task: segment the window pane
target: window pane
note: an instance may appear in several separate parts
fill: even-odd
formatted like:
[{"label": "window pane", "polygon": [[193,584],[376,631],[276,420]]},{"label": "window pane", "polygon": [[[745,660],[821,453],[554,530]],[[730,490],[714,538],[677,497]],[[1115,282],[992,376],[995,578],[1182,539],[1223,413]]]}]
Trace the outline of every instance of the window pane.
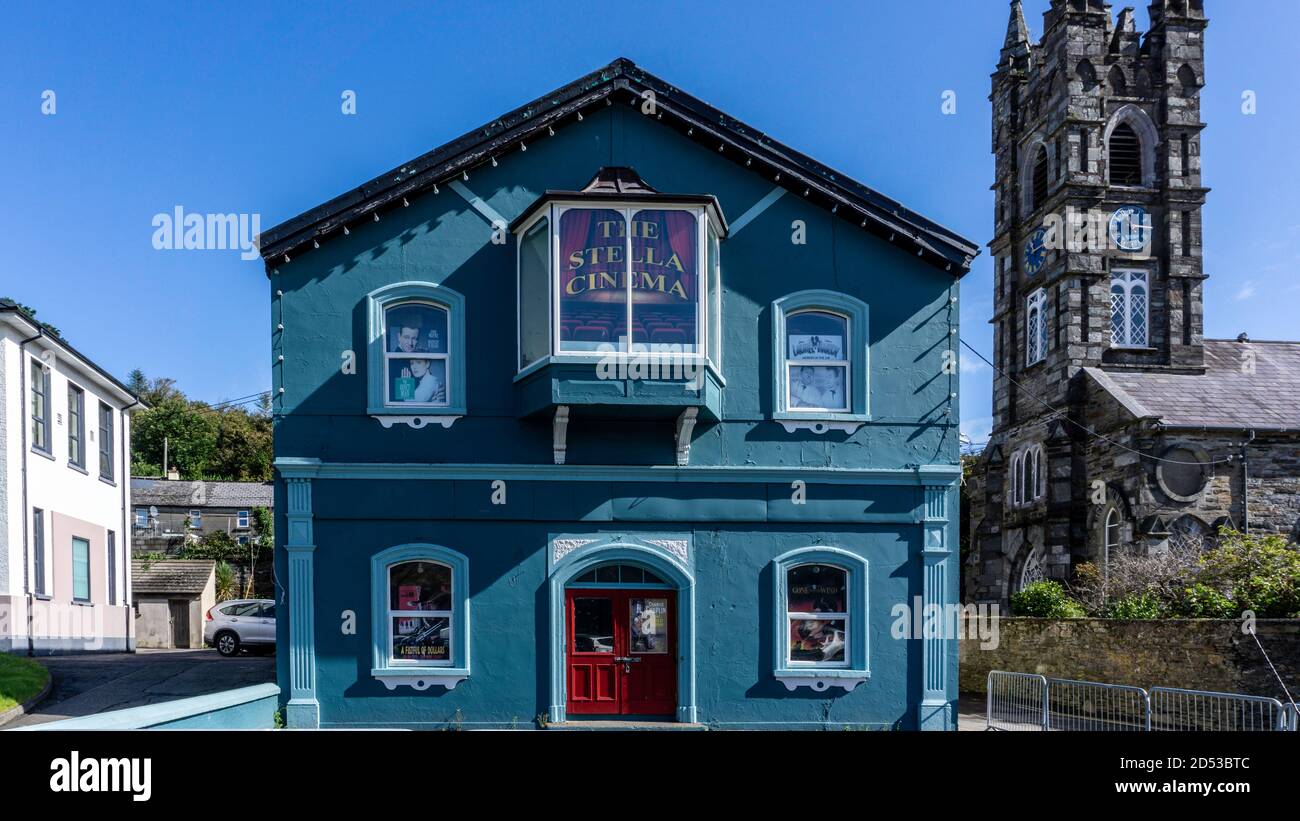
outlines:
[{"label": "window pane", "polygon": [[410,618],[396,617],[391,619],[393,624],[393,637],[392,660],[397,661],[422,662],[448,661],[451,627],[450,619],[445,617],[424,617]]},{"label": "window pane", "polygon": [[666,653],[668,648],[667,598],[634,598],[629,601],[630,619],[631,653]]},{"label": "window pane", "polygon": [[112,455],[112,437],[113,423],[112,408],[101,403],[99,407],[99,414],[100,440],[99,444],[100,454],[100,476],[110,480],[114,478],[114,467]]},{"label": "window pane", "polygon": [[846,386],[848,370],[846,366],[797,366],[793,365],[789,367],[788,386],[788,407],[792,409],[822,409],[843,411],[848,409]]},{"label": "window pane", "polygon": [[407,358],[396,357],[388,360],[389,403],[407,403],[421,405],[432,405],[447,404],[447,360],[417,357]]},{"label": "window pane", "polygon": [[549,271],[549,221],[543,218],[525,234],[520,243],[519,266],[520,368],[549,355],[551,349],[550,334],[549,295],[550,286]]},{"label": "window pane", "polygon": [[69,385],[68,394],[68,433],[69,461],[73,464],[80,466],[83,461],[81,446],[82,424],[81,419],[83,396],[81,391]]},{"label": "window pane", "polygon": [[627,349],[619,340],[626,337],[626,303],[627,269],[625,220],[618,211],[607,209],[570,209],[561,216],[559,230],[561,351],[599,351],[601,345],[614,345],[616,349]]},{"label": "window pane", "polygon": [[690,353],[696,351],[699,288],[698,284],[697,217],[691,212],[676,210],[642,210],[633,215],[632,248],[633,342],[653,345],[652,349]]},{"label": "window pane", "polygon": [[787,574],[787,607],[789,612],[810,613],[846,613],[846,593],[847,573],[843,568],[820,564],[808,564],[791,568]]},{"label": "window pane", "polygon": [[1146,297],[1145,288],[1139,284],[1134,284],[1131,288],[1129,296],[1130,324],[1129,344],[1138,346],[1147,344],[1146,314]]},{"label": "window pane", "polygon": [[790,360],[846,360],[847,318],[824,312],[801,312],[789,315],[786,319],[787,355]]},{"label": "window pane", "polygon": [[614,652],[613,619],[612,599],[606,598],[574,598],[574,607],[573,648],[575,652],[587,652],[610,653]]},{"label": "window pane", "polygon": [[446,310],[437,306],[421,303],[403,303],[389,307],[385,310],[386,352],[423,353],[447,353],[448,336],[447,329],[448,316]]},{"label": "window pane", "polygon": [[845,658],[845,634],[846,622],[842,620],[805,620],[795,619],[790,621],[790,660],[810,662],[843,662]]},{"label": "window pane", "polygon": [[1128,345],[1125,327],[1125,298],[1123,286],[1117,283],[1112,285],[1111,294],[1111,323],[1112,345]]},{"label": "window pane", "polygon": [[73,538],[72,546],[73,598],[79,600],[89,600],[90,596],[89,542],[83,539]]},{"label": "window pane", "polygon": [[708,284],[708,297],[710,303],[708,350],[710,356],[716,364],[720,360],[721,336],[721,309],[720,255],[719,242],[716,232],[710,227],[708,235],[709,239]]},{"label": "window pane", "polygon": [[608,565],[597,568],[596,573],[597,581],[603,583],[619,583],[620,579],[619,567],[616,565]]},{"label": "window pane", "polygon": [[447,611],[452,610],[452,572],[449,566],[427,561],[417,561],[394,565],[390,570],[390,610]]}]

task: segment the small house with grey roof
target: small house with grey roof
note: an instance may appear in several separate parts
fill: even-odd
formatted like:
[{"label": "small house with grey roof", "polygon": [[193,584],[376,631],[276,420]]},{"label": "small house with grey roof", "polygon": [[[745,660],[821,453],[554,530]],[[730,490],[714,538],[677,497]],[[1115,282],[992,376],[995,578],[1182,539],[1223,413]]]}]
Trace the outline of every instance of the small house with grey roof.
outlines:
[{"label": "small house with grey roof", "polygon": [[237,543],[248,544],[258,537],[254,512],[257,507],[273,509],[273,487],[271,483],[228,481],[196,481],[133,477],[131,483],[132,530],[136,555],[159,553],[175,555],[188,543],[192,543],[215,531],[225,531]]}]

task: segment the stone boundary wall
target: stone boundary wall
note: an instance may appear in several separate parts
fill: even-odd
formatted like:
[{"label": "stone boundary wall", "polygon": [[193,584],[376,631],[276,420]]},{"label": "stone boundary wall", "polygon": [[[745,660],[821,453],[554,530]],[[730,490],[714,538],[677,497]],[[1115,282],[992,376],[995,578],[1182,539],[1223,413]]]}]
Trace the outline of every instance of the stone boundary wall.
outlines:
[{"label": "stone boundary wall", "polygon": [[[1180,620],[1134,621],[1084,618],[1063,620],[1016,617],[999,618],[999,645],[994,649],[982,650],[979,638],[961,639],[959,680],[961,693],[985,694],[987,674],[994,669],[1149,688],[1159,686],[1270,696],[1286,703],[1287,698],[1252,637],[1242,632],[1240,620]],[[1256,634],[1293,696],[1300,704],[1300,619],[1274,619],[1256,622]],[[978,635],[972,630],[963,630],[962,635]]]}]

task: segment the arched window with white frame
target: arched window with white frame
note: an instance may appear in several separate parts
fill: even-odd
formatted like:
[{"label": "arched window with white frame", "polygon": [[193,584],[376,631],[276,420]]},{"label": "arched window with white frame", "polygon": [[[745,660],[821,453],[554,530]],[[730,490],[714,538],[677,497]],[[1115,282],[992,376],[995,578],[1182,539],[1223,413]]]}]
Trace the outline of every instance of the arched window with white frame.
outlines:
[{"label": "arched window with white frame", "polygon": [[419,419],[417,426],[436,420],[446,425],[465,413],[465,332],[464,299],[459,293],[433,282],[402,282],[380,288],[367,295],[369,323],[368,378],[368,412],[389,426],[393,419]]},{"label": "arched window with white frame", "polygon": [[869,677],[869,633],[867,599],[867,560],[851,552],[837,547],[815,546],[793,550],[773,560],[774,658],[774,675],[790,690],[805,686],[821,693],[833,685],[851,690]]},{"label": "arched window with white frame", "polygon": [[808,290],[787,295],[772,303],[774,418],[790,431],[804,429],[820,434],[831,428],[853,431],[869,419],[867,380],[869,376],[868,305],[847,294],[825,290]]},{"label": "arched window with white frame", "polygon": [[468,560],[461,554],[441,546],[426,544],[408,544],[386,550],[371,558],[373,634],[374,657],[372,675],[391,689],[404,684],[421,691],[434,683],[450,689],[469,675],[469,627]]}]

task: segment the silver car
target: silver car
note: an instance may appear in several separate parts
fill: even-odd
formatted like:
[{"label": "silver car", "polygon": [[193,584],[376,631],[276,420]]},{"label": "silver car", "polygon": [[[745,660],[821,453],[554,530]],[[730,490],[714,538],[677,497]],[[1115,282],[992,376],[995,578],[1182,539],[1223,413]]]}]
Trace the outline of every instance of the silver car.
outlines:
[{"label": "silver car", "polygon": [[204,626],[204,644],[215,647],[221,655],[229,657],[238,654],[241,648],[247,648],[250,652],[263,653],[274,651],[276,638],[275,601],[258,599],[241,599],[222,602],[207,610]]}]

